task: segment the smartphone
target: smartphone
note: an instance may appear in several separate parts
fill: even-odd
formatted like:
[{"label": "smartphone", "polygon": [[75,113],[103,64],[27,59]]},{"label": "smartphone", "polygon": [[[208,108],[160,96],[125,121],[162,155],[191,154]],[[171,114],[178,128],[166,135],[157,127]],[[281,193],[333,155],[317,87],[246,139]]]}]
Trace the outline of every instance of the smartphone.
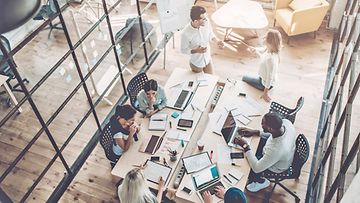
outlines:
[{"label": "smartphone", "polygon": [[152,161],[160,161],[160,157],[158,156],[151,156],[150,159]]},{"label": "smartphone", "polygon": [[193,124],[193,120],[181,119],[179,119],[178,124],[179,127],[191,128]]},{"label": "smartphone", "polygon": [[246,97],[246,93],[240,92],[239,95],[240,96]]},{"label": "smartphone", "polygon": [[230,158],[233,159],[243,159],[244,157],[244,153],[242,152],[233,152],[235,153],[230,153]]},{"label": "smartphone", "polygon": [[193,81],[189,81],[188,83],[188,87],[192,87],[193,85]]},{"label": "smartphone", "polygon": [[192,192],[193,191],[185,186],[182,190],[183,191],[190,195]]}]

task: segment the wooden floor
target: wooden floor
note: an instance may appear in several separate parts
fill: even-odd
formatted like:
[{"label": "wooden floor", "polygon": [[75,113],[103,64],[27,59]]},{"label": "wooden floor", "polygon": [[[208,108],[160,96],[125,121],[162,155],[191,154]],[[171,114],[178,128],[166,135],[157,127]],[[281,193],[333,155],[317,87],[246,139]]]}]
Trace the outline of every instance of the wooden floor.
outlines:
[{"label": "wooden floor", "polygon": [[[278,74],[277,86],[271,92],[272,99],[286,106],[293,107],[300,96],[305,96],[305,103],[303,109],[298,113],[295,125],[297,132],[305,134],[309,141],[312,149],[314,144],[332,38],[332,33],[322,26],[317,33],[317,38],[313,39],[312,34],[305,34],[291,38],[290,43],[284,45],[281,55],[281,62]],[[118,202],[115,185],[118,179],[110,174],[111,168],[99,143],[62,197],[60,202]],[[40,79],[63,55],[68,48],[64,35],[62,31],[53,31],[51,39],[47,39],[47,31],[43,31],[30,43],[21,50],[15,57],[20,73],[31,81],[27,86],[31,90]],[[16,167],[2,183],[1,187],[15,202],[19,201],[55,153],[46,134],[42,133],[39,138]],[[3,173],[9,165],[40,129],[40,125],[30,107],[29,103],[24,103],[23,108],[24,112],[10,119],[0,130],[0,172]],[[80,81],[76,71],[73,66],[72,60],[66,59],[64,64],[44,83],[34,95],[34,101],[46,122],[61,104],[66,97]],[[213,45],[212,50],[215,67],[215,73],[220,76],[223,81],[227,78],[233,78],[240,79],[243,74],[257,74],[259,59],[254,55],[246,51],[245,46],[239,43],[228,43],[223,51]],[[58,147],[61,147],[69,135],[89,108],[84,92],[79,90],[64,109],[52,123],[49,128],[54,137]],[[180,54],[180,33],[175,33],[175,48],[172,48],[172,43],[168,44],[165,70],[163,66],[163,55],[160,56],[148,72],[148,77],[156,79],[163,85],[175,67],[188,68],[188,56]],[[65,169],[58,158],[27,200],[31,202],[45,202],[62,177]],[[96,123],[91,115],[63,152],[65,160],[71,165],[96,130]],[[91,58],[91,64],[98,57],[94,50],[100,55],[105,49],[104,44],[109,43],[105,23],[101,27],[101,31],[97,32],[90,37],[97,43],[93,48],[93,40],[87,40],[87,53]],[[286,181],[286,185],[297,193],[304,202],[311,161],[311,156],[303,169],[299,181]],[[117,15],[112,16],[115,27],[114,32],[122,27],[124,21],[123,12],[130,16],[135,11],[125,4]],[[276,188],[270,202],[293,202],[293,198],[280,188]],[[112,52],[94,74],[95,82],[99,79],[110,65],[115,64]],[[360,129],[360,112],[359,104],[355,103],[352,125],[355,133]],[[96,108],[101,123],[112,107],[103,102]],[[121,85],[117,84],[108,97],[110,101],[115,102],[123,92]],[[245,193],[250,202],[261,202],[264,196],[264,191],[255,194]],[[152,6],[145,18],[150,21],[155,23],[156,7]],[[4,103],[4,97],[1,97],[0,114],[0,119],[4,117],[9,110]],[[198,4],[205,6],[210,14],[214,11],[213,3],[200,1]],[[247,42],[253,46],[260,45],[262,37],[248,39]],[[78,16],[82,20],[81,27],[83,34],[90,26],[82,16]],[[73,42],[77,39],[73,25],[69,23],[70,34]],[[139,61],[131,65],[131,71],[136,72],[144,61]],[[223,37],[224,30],[213,25],[217,37]],[[242,30],[234,30],[236,34],[251,37],[252,33]],[[77,50],[79,61],[83,65],[85,60],[81,55],[81,51]],[[269,21],[272,26],[272,12],[266,11]],[[14,93],[19,100],[24,96],[20,93]],[[258,32],[261,37],[266,31],[265,29]],[[126,74],[126,83],[132,77]],[[65,18],[70,18],[69,13],[64,13]],[[93,89],[89,80],[87,87]],[[288,39],[283,33],[284,42]],[[86,73],[84,66],[81,72]],[[98,98],[94,95],[93,102]],[[176,202],[185,202],[180,199]]]}]

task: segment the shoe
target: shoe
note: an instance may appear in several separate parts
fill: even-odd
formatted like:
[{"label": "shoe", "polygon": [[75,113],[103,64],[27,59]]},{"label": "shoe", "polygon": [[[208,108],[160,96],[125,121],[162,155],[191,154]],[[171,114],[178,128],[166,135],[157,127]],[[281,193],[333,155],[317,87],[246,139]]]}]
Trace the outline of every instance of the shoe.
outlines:
[{"label": "shoe", "polygon": [[249,184],[246,186],[247,190],[254,193],[254,192],[258,192],[258,191],[268,187],[270,185],[270,181],[266,179],[265,180],[263,183],[253,182]]}]

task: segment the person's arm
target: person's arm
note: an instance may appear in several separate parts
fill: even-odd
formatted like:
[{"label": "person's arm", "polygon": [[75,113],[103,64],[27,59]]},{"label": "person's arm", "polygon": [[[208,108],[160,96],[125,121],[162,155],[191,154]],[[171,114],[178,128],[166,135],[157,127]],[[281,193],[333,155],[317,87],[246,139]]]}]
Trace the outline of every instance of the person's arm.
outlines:
[{"label": "person's arm", "polygon": [[152,111],[149,108],[149,106],[147,102],[146,103],[147,99],[146,97],[143,93],[145,92],[142,91],[138,94],[137,99],[139,103],[139,109],[144,112],[146,113],[144,114],[148,114]]},{"label": "person's arm", "polygon": [[164,190],[165,189],[164,186],[165,183],[162,177],[161,176],[159,181],[158,188],[158,192],[156,198],[159,203],[162,201],[162,198]]},{"label": "person's arm", "polygon": [[114,138],[114,139],[116,143],[123,151],[127,151],[129,148],[131,144],[132,136],[129,135],[128,139],[126,140],[123,138]]},{"label": "person's arm", "polygon": [[183,54],[187,54],[188,55],[192,54],[191,51],[189,40],[185,33],[187,31],[184,31],[181,35],[181,51]]},{"label": "person's arm", "polygon": [[276,146],[272,146],[271,148],[270,146],[270,150],[267,150],[263,157],[259,160],[256,157],[254,152],[253,152],[250,147],[245,153],[246,157],[251,168],[255,173],[259,173],[263,171],[264,171],[272,166],[278,161],[279,155],[278,151],[282,149],[278,149]]},{"label": "person's arm", "polygon": [[164,108],[165,108],[165,107],[167,103],[167,99],[165,94],[165,90],[164,92],[163,88],[159,87],[159,92],[158,90],[159,98],[160,100],[161,98],[161,101],[158,106],[159,111],[160,110]]},{"label": "person's arm", "polygon": [[208,21],[209,27],[210,37],[209,35],[211,42],[212,42],[216,43],[219,48],[224,48],[224,42],[218,38],[217,37],[214,33],[212,27],[210,23]]}]

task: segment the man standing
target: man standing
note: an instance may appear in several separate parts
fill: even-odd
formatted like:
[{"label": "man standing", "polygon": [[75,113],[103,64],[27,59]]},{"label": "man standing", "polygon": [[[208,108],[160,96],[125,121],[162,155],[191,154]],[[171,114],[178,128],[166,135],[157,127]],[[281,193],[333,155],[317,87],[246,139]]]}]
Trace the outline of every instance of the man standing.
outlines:
[{"label": "man standing", "polygon": [[192,71],[196,73],[203,72],[211,74],[213,73],[213,68],[212,61],[210,53],[210,41],[215,42],[220,48],[224,48],[224,43],[215,36],[212,29],[211,25],[206,16],[206,11],[204,7],[198,6],[192,6],[190,13],[191,21],[183,30],[181,36],[181,52],[190,55],[190,67]]},{"label": "man standing", "polygon": [[247,142],[243,138],[239,137],[235,138],[234,142],[244,148],[245,154],[251,169],[249,176],[249,183],[246,187],[249,192],[256,192],[269,186],[270,184],[269,180],[263,178],[263,172],[269,171],[271,173],[280,173],[288,169],[292,163],[295,150],[296,135],[293,124],[288,119],[281,119],[277,113],[268,113],[263,116],[262,123],[263,133],[258,130],[253,130],[245,128],[240,128],[238,132],[244,136],[248,136],[257,135],[261,137],[256,153],[254,153]]}]

